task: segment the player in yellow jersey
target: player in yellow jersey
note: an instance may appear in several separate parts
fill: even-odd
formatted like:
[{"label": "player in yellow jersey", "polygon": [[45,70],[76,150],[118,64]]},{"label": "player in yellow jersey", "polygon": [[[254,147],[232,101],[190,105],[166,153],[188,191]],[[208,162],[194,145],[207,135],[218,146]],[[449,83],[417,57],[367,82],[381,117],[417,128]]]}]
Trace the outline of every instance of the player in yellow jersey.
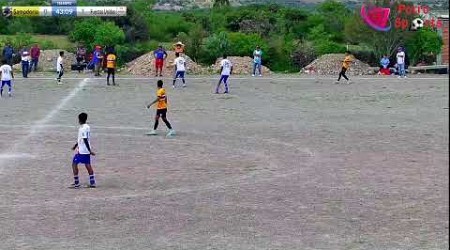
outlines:
[{"label": "player in yellow jersey", "polygon": [[112,51],[106,56],[107,78],[107,85],[110,85],[109,78],[110,80],[110,76],[112,76],[112,84],[115,85],[115,73],[117,56]]},{"label": "player in yellow jersey", "polygon": [[338,78],[336,82],[334,83],[338,84],[342,76],[343,77],[346,79],[348,85],[349,84],[351,83],[345,73],[349,69],[351,64],[353,60],[353,58],[350,52],[348,50],[345,54],[345,57],[342,64],[342,68]]},{"label": "player in yellow jersey", "polygon": [[157,109],[155,119],[154,127],[152,131],[146,134],[149,135],[157,135],[156,130],[158,126],[159,122],[159,118],[161,117],[164,122],[169,130],[168,134],[167,132],[167,137],[169,137],[175,135],[175,132],[166,117],[167,111],[167,100],[166,91],[163,87],[163,81],[158,79],[157,84],[157,98],[146,107],[149,108],[154,104],[157,103]]}]

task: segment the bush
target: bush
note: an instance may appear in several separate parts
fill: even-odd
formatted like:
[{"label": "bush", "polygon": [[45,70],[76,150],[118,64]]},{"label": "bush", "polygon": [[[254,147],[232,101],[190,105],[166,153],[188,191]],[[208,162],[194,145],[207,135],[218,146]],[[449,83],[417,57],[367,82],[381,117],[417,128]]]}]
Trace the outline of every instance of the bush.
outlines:
[{"label": "bush", "polygon": [[231,33],[230,32],[228,36],[230,45],[229,55],[238,56],[251,56],[256,46],[259,45],[264,53],[262,57],[263,61],[268,59],[267,53],[269,48],[268,43],[264,41],[260,35],[256,34]]},{"label": "bush", "polygon": [[217,58],[221,57],[224,53],[229,54],[230,50],[230,43],[229,36],[226,32],[222,32],[218,34],[214,34],[214,35],[207,38],[205,44],[205,50],[202,51],[201,62],[208,64],[213,64],[216,60]]},{"label": "bush", "polygon": [[292,59],[293,63],[299,70],[310,64],[316,58],[316,54],[315,49],[312,43],[310,42],[304,41],[300,43],[299,43],[296,48],[292,55]]},{"label": "bush", "polygon": [[90,19],[85,19],[76,23],[73,31],[70,35],[70,38],[74,41],[78,42],[82,42],[88,47],[94,45],[113,45],[122,44],[125,39],[125,35],[123,31],[112,22],[104,22],[97,18],[92,18]]}]

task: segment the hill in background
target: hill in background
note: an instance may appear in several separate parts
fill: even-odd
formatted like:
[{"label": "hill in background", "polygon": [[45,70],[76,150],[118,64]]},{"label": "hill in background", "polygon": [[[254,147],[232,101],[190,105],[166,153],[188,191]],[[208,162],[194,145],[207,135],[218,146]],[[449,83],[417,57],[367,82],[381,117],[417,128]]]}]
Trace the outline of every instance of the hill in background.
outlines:
[{"label": "hill in background", "polygon": [[[177,11],[186,9],[201,8],[210,8],[215,0],[157,0],[154,9],[159,10],[170,10]],[[310,8],[325,1],[326,0],[230,0],[231,6],[237,6],[255,4],[267,4],[272,3],[279,4],[285,6],[293,7]],[[409,0],[412,2],[423,5],[428,5],[434,10],[444,10],[448,11],[449,5],[449,0]],[[348,7],[353,8],[361,5],[362,0],[336,0],[339,2],[344,2]]]}]

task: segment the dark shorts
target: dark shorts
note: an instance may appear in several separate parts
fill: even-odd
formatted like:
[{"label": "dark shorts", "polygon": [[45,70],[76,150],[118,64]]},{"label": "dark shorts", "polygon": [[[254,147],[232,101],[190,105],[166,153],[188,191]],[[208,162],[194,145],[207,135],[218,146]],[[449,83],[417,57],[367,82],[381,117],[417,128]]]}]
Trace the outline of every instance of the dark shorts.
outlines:
[{"label": "dark shorts", "polygon": [[73,164],[91,164],[90,155],[91,154],[76,154],[73,158]]},{"label": "dark shorts", "polygon": [[175,75],[175,79],[180,78],[184,78],[185,74],[185,71],[177,71]]},{"label": "dark shorts", "polygon": [[3,87],[5,85],[11,86],[11,80],[4,80],[2,81],[1,82],[1,87]]},{"label": "dark shorts", "polygon": [[225,83],[229,82],[228,81],[229,75],[221,75],[220,81],[222,82],[223,81]]},{"label": "dark shorts", "polygon": [[156,114],[157,116],[166,117],[167,111],[167,109],[157,109]]},{"label": "dark shorts", "polygon": [[110,74],[115,74],[115,69],[113,68],[107,68],[107,73]]}]

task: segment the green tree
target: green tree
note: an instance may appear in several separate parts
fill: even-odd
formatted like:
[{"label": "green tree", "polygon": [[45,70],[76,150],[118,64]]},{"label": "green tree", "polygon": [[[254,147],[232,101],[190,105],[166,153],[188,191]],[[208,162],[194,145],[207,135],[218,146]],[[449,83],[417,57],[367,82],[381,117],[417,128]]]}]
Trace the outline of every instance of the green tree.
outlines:
[{"label": "green tree", "polygon": [[225,32],[220,32],[219,34],[215,34],[207,38],[205,44],[205,51],[203,57],[204,58],[204,62],[209,64],[214,63],[216,59],[223,55],[224,53],[227,54],[230,52],[230,41],[227,33]]},{"label": "green tree", "polygon": [[317,10],[318,14],[322,17],[326,24],[325,28],[326,28],[327,33],[332,34],[332,40],[338,42],[342,42],[344,39],[343,32],[345,25],[346,20],[352,15],[351,9],[348,9],[344,3],[333,0],[327,0],[318,6]]},{"label": "green tree", "polygon": [[406,46],[408,50],[408,54],[410,59],[410,64],[414,65],[420,61],[426,56],[430,55],[435,56],[441,52],[442,47],[443,43],[442,38],[436,31],[428,28],[424,28],[414,33],[406,42]]},{"label": "green tree", "polygon": [[83,42],[87,46],[92,46],[96,44],[105,45],[113,45],[122,44],[125,39],[125,35],[123,31],[112,22],[104,22],[98,18],[92,18],[90,19],[85,19],[76,23],[73,31],[70,35],[70,38],[74,41],[79,42]]}]

